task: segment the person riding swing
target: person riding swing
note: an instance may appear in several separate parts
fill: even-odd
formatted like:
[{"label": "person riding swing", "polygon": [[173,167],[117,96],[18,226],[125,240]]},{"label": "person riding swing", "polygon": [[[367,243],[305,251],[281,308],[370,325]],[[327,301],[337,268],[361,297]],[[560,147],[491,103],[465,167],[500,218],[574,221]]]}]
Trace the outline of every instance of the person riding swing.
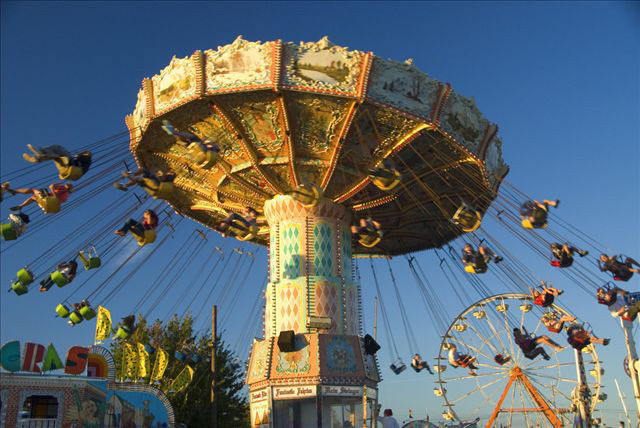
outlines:
[{"label": "person riding swing", "polygon": [[7,241],[14,240],[25,233],[27,229],[27,224],[31,221],[28,215],[20,212],[18,213],[13,213],[9,214],[8,219],[8,223],[3,223],[1,226],[1,234],[3,239]]},{"label": "person riding swing", "polygon": [[390,161],[385,160],[382,165],[368,169],[368,175],[372,183],[381,190],[386,191],[392,190],[401,182],[401,173],[392,165]]},{"label": "person riding swing", "polygon": [[617,287],[602,287],[597,290],[596,296],[599,303],[607,306],[611,314],[615,318],[619,316],[625,321],[632,322],[637,318],[638,311],[640,313],[640,293],[630,293]]},{"label": "person riding swing", "polygon": [[560,318],[556,312],[550,311],[552,312],[546,312],[541,318],[542,323],[550,332],[555,333],[560,333],[564,328],[566,323],[570,323],[576,320],[573,316],[564,313]]},{"label": "person riding swing", "polygon": [[533,303],[537,305],[545,308],[551,306],[554,302],[555,298],[562,294],[563,291],[551,286],[545,282],[541,281],[540,290],[529,288],[531,295],[533,299]]},{"label": "person riding swing", "polygon": [[610,339],[606,338],[600,338],[596,337],[593,333],[589,333],[584,327],[578,324],[573,324],[567,328],[567,340],[570,345],[575,349],[581,351],[586,347],[593,343],[594,344],[599,344],[606,346],[610,343]]},{"label": "person riding swing", "polygon": [[551,266],[563,268],[569,267],[573,264],[574,260],[574,253],[578,254],[582,257],[586,256],[590,253],[588,251],[579,249],[570,245],[567,243],[562,244],[555,242],[550,244],[550,247],[553,258],[550,262]]},{"label": "person riding swing", "polygon": [[49,160],[53,160],[59,174],[59,178],[63,180],[78,180],[89,171],[92,161],[92,153],[89,151],[83,151],[75,155],[62,146],[56,145],[35,148],[31,145],[27,144],[28,149],[33,153],[31,154],[25,153],[21,156],[30,163],[37,163]]},{"label": "person riding swing", "polygon": [[526,358],[533,360],[539,355],[542,355],[545,360],[550,360],[550,357],[542,346],[537,346],[544,344],[553,348],[557,351],[564,349],[563,347],[552,340],[547,336],[534,336],[526,331],[523,325],[522,330],[519,328],[513,328],[513,332],[514,340],[521,350]]},{"label": "person riding swing", "polygon": [[357,239],[360,244],[368,248],[371,248],[375,246],[381,241],[383,234],[380,223],[374,220],[370,217],[359,219],[358,225],[352,225],[351,229],[352,233]]},{"label": "person riding swing", "polygon": [[488,263],[493,260],[496,264],[503,260],[503,258],[496,255],[490,248],[480,245],[477,252],[471,244],[465,244],[462,254],[462,262],[465,267],[465,271],[472,274],[478,274],[485,273],[488,269]]},{"label": "person riding swing", "polygon": [[143,246],[154,242],[156,238],[156,229],[158,225],[158,217],[154,210],[146,210],[143,215],[143,219],[142,223],[130,218],[123,226],[123,227],[113,232],[121,237],[125,236],[127,232],[131,233],[138,243],[139,246]]},{"label": "person riding swing", "polygon": [[219,154],[220,150],[219,146],[209,139],[203,140],[194,134],[187,131],[179,131],[167,120],[163,120],[162,124],[162,128],[167,134],[175,137],[177,144],[187,149],[190,159],[197,165],[202,168],[210,168],[216,164],[219,158]]},{"label": "person riding swing", "polygon": [[548,210],[549,206],[557,208],[561,200],[558,199],[554,201],[545,199],[542,203],[536,200],[530,200],[523,203],[520,208],[521,224],[526,229],[533,229],[544,228],[547,226]]},{"label": "person riding swing", "polygon": [[44,213],[49,214],[56,213],[60,211],[61,204],[67,201],[71,192],[73,191],[73,185],[70,183],[53,183],[47,188],[38,189],[34,188],[25,188],[13,189],[9,188],[9,183],[3,183],[4,190],[14,195],[19,194],[32,195],[19,205],[10,208],[11,211],[20,211],[25,207],[35,202],[42,209]]},{"label": "person riding swing", "polygon": [[155,174],[145,169],[140,169],[134,172],[126,171],[122,173],[122,179],[113,184],[118,190],[127,191],[129,188],[137,185],[143,188],[152,198],[164,199],[168,198],[174,191],[174,182],[176,175],[172,173],[164,173],[158,170]]},{"label": "person riding swing", "polygon": [[248,240],[253,238],[258,232],[257,219],[258,213],[253,207],[245,207],[242,215],[235,213],[229,214],[219,225],[218,229],[223,237],[236,237],[241,240]]},{"label": "person riding swing", "polygon": [[456,344],[449,343],[448,346],[448,361],[451,366],[455,368],[461,367],[466,368],[471,376],[477,376],[477,373],[475,372],[478,368],[475,364],[477,359],[471,355],[458,353]]},{"label": "person riding swing", "polygon": [[40,292],[47,292],[55,283],[59,287],[64,287],[74,280],[77,273],[78,264],[74,259],[67,262],[62,262],[57,266],[57,270],[53,272],[46,278],[40,282]]},{"label": "person riding swing", "polygon": [[[613,275],[613,279],[626,282],[636,273],[640,272],[640,263],[631,257],[625,257],[624,260],[622,255],[609,256],[603,253],[599,256],[598,265],[599,269],[603,272],[609,272]],[[637,266],[635,269],[633,265]]]},{"label": "person riding swing", "polygon": [[417,353],[413,356],[411,363],[412,368],[417,372],[419,372],[424,369],[426,369],[429,373],[433,375],[434,374],[426,361],[422,360],[421,356]]}]

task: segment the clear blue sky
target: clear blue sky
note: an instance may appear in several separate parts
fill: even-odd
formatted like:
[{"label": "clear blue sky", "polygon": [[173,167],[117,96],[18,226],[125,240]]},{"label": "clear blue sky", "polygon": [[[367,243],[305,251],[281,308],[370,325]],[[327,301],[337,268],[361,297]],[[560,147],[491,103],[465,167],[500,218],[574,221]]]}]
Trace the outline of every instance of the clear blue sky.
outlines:
[{"label": "clear blue sky", "polygon": [[[474,97],[485,116],[500,126],[505,161],[511,166],[509,181],[528,194],[561,198],[561,216],[616,251],[640,257],[639,163],[640,131],[640,3],[590,2],[404,2],[303,3],[77,2],[1,2],[1,49],[0,142],[2,175],[26,165],[20,157],[24,144],[58,143],[77,148],[124,130],[124,116],[132,111],[141,80],[160,71],[174,55],[181,57],[232,42],[240,34],[249,40],[315,41],[326,35],[337,44],[398,60],[412,58],[419,68],[438,80],[449,82],[458,93]],[[1,292],[0,343],[16,338],[44,343],[53,342],[61,353],[71,345],[91,342],[93,325],[82,325],[72,329],[51,315],[55,304],[70,291],[63,289],[41,294],[34,291],[21,297]],[[630,397],[630,386],[621,368],[622,334],[607,312],[574,286],[557,281],[567,292],[563,299],[573,311],[596,326],[598,334],[612,337],[614,343],[600,353],[607,369],[604,385],[609,398],[601,407],[620,410],[612,378],[617,377]],[[380,353],[385,380],[381,385],[381,402],[403,416],[412,407],[415,415],[440,415],[440,402],[432,393],[433,383],[424,376],[406,373],[396,378],[388,370],[386,352]],[[68,233],[84,221],[89,212],[79,210],[56,227],[40,233],[42,239],[1,254],[1,284],[6,288],[16,269],[42,252],[59,233]],[[399,259],[392,262],[406,297],[405,301],[424,356],[435,355],[440,333],[430,325],[405,264]],[[109,308],[120,317],[130,309],[163,264],[158,259],[123,289]],[[266,268],[262,251],[240,296],[241,302],[253,302]],[[528,249],[514,244],[513,252],[542,278],[554,280],[557,276]],[[450,297],[431,251],[418,255],[435,284],[442,284],[445,299]],[[368,331],[371,327],[373,292],[368,266],[363,264],[363,287]],[[231,343],[239,337],[245,304],[236,307],[225,329]],[[175,295],[192,290],[188,279],[176,283]],[[389,307],[397,307],[391,289],[385,286],[384,297]],[[620,415],[612,411],[604,413],[605,420],[613,424]],[[401,332],[400,319],[393,310],[390,321]],[[451,315],[463,309],[453,300],[449,300]],[[626,285],[637,292],[638,275]],[[179,246],[183,238],[179,236],[166,245]],[[215,237],[229,249],[236,243]],[[151,315],[163,318],[167,305]],[[493,290],[506,291],[502,284],[491,283]],[[9,203],[2,203],[2,218],[6,217]],[[110,189],[104,201],[117,197]]]}]

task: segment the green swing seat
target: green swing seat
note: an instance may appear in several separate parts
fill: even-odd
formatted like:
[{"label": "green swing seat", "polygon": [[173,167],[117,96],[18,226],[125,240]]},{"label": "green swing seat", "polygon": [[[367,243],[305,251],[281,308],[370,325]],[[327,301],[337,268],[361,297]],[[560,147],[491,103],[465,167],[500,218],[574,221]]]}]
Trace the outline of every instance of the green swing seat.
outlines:
[{"label": "green swing seat", "polygon": [[2,238],[6,241],[16,240],[17,238],[17,234],[11,223],[7,223],[5,224],[1,224],[0,228],[0,232],[2,236]]},{"label": "green swing seat", "polygon": [[21,295],[27,293],[28,291],[28,287],[23,284],[17,281],[13,282],[12,283],[11,288],[17,295]]},{"label": "green swing seat", "polygon": [[126,328],[122,326],[119,326],[116,332],[115,336],[119,338],[120,339],[125,340],[129,338],[131,334],[131,332]]},{"label": "green swing seat", "polygon": [[78,324],[83,321],[84,318],[82,316],[78,311],[72,311],[69,316],[69,320],[72,325],[74,325]]},{"label": "green swing seat", "polygon": [[50,274],[51,280],[59,287],[63,287],[65,286],[71,282],[67,276],[58,271],[55,271]]},{"label": "green swing seat", "polygon": [[93,319],[96,315],[96,313],[94,309],[89,306],[83,306],[79,311],[85,320],[89,320]]},{"label": "green swing seat", "polygon": [[101,259],[98,257],[90,257],[87,261],[87,263],[83,263],[85,270],[88,270],[97,268],[101,266]]},{"label": "green swing seat", "polygon": [[58,304],[55,310],[56,310],[57,315],[61,317],[62,318],[68,318],[71,313],[68,307],[65,305],[61,303],[62,304]]},{"label": "green swing seat", "polygon": [[12,282],[11,287],[12,291],[13,291],[18,295],[24,294],[28,292],[28,285],[32,283],[34,279],[33,275],[28,269],[24,268],[17,271],[17,280]]}]

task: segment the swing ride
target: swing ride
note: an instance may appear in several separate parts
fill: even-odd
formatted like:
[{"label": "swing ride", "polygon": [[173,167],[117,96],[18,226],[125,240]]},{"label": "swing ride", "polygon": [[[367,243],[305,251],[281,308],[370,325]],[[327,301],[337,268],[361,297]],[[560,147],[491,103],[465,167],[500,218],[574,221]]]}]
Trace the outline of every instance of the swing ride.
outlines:
[{"label": "swing ride", "polygon": [[[125,118],[128,133],[80,149],[93,157],[93,167],[64,178],[77,181],[71,200],[62,206],[54,193],[33,195],[42,210],[26,207],[2,226],[6,252],[109,189],[143,189],[122,194],[18,271],[10,290],[22,297],[40,280],[42,292],[54,285],[68,293],[55,308],[55,314],[73,326],[98,317],[140,271],[162,255],[162,270],[113,330],[113,339],[127,342],[135,330],[135,314],[150,315],[164,299],[173,300],[165,317],[193,310],[196,321],[213,297],[231,313],[256,259],[246,246],[229,251],[209,244],[208,228],[235,240],[267,247],[268,269],[265,289],[258,290],[242,331],[240,353],[262,323],[263,337],[252,341],[247,370],[252,427],[276,423],[323,427],[336,406],[353,415],[353,424],[372,426],[381,377],[376,353],[380,346],[363,329],[359,257],[368,257],[382,317],[391,372],[398,376],[406,370],[406,356],[420,376],[435,371],[435,394],[445,401],[444,419],[463,422],[460,404],[473,402],[494,409],[487,425],[568,426],[576,413],[586,425],[600,400],[603,370],[593,344],[573,353],[570,345],[546,358],[547,341],[531,360],[514,343],[514,328],[562,342],[566,327],[580,322],[561,305],[562,297],[542,308],[527,291],[541,280],[494,235],[493,227],[506,231],[547,262],[553,248],[574,248],[568,241],[603,252],[603,246],[545,209],[559,203],[544,200],[544,219],[527,220],[519,206],[533,200],[504,180],[509,168],[503,163],[497,127],[482,116],[473,100],[454,93],[450,85],[433,80],[408,61],[399,63],[331,44],[327,38],[311,43],[247,42],[240,37],[231,44],[172,61],[160,74],[144,80],[133,113]],[[431,367],[432,351],[417,341],[390,258],[403,255],[434,329],[443,335],[436,361]],[[592,299],[604,280],[583,259],[551,265]],[[431,283],[414,252],[430,249],[463,310],[456,317],[442,301],[442,290]],[[382,290],[393,290],[410,355],[401,356],[394,336]],[[639,400],[636,347],[627,327],[628,365]],[[174,283],[187,272],[195,294],[176,293]],[[183,343],[173,357],[188,367],[191,343]],[[384,257],[389,276],[377,273],[375,257]],[[169,256],[161,252],[170,239],[181,243]],[[31,194],[29,189],[16,190],[3,182],[2,193]],[[199,228],[183,234],[187,218],[196,221]],[[636,261],[626,257],[627,281]],[[131,241],[139,244],[124,257],[119,257]],[[132,154],[138,170],[130,171],[126,159]],[[28,173],[19,170],[9,176],[17,181]],[[494,281],[505,288],[508,294],[496,294]],[[76,263],[71,276],[63,263]]]}]

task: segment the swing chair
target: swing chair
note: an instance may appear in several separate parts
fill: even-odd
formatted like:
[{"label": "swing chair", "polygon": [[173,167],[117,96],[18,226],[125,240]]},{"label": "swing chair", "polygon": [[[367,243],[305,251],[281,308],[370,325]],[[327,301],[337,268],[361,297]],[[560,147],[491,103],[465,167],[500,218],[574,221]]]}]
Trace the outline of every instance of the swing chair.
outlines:
[{"label": "swing chair", "polygon": [[187,148],[188,152],[188,156],[195,162],[198,167],[205,169],[209,169],[213,167],[219,160],[219,156],[218,152],[209,149],[203,150],[200,144],[196,143],[191,143]]},{"label": "swing chair", "polygon": [[147,229],[144,231],[144,235],[140,235],[136,234],[133,230],[129,231],[136,240],[139,246],[143,246],[155,242],[157,234],[155,229]]},{"label": "swing chair", "polygon": [[403,361],[399,358],[398,358],[389,366],[393,373],[397,375],[401,374],[405,369],[406,371],[406,364],[402,362]]},{"label": "swing chair", "polygon": [[14,228],[12,223],[4,223],[0,225],[0,232],[2,236],[2,237],[5,241],[9,241],[16,240],[18,236],[15,229]]},{"label": "swing chair", "polygon": [[395,168],[380,167],[369,169],[368,173],[369,177],[374,185],[383,191],[388,191],[392,190],[400,183],[401,179],[401,173]]},{"label": "swing chair", "polygon": [[58,175],[59,179],[64,180],[76,181],[81,178],[84,174],[84,170],[79,166],[74,165],[70,165],[66,166],[58,164],[58,162],[54,162],[59,173]]},{"label": "swing chair", "polygon": [[61,288],[67,285],[71,282],[71,279],[64,274],[57,270],[53,272],[50,275],[51,280],[60,288]]},{"label": "swing chair", "polygon": [[557,322],[559,319],[558,315],[555,311],[545,312],[541,318],[542,322],[548,330],[553,333],[560,333],[561,329]]},{"label": "swing chair", "polygon": [[11,290],[15,292],[18,296],[24,294],[28,292],[28,285],[34,281],[34,275],[27,267],[20,269],[17,273],[17,280],[13,281],[11,285]]},{"label": "swing chair", "polygon": [[382,230],[377,230],[373,232],[367,231],[358,233],[358,240],[359,244],[367,248],[371,248],[377,245],[381,241],[383,234]]},{"label": "swing chair", "polygon": [[296,189],[286,193],[288,195],[308,209],[316,206],[322,196],[322,193],[319,188],[315,185],[311,184],[301,183]]},{"label": "swing chair", "polygon": [[65,305],[65,304],[61,303],[57,305],[55,310],[57,315],[58,316],[62,318],[66,318],[70,316],[71,312],[69,308]]},{"label": "swing chair", "polygon": [[94,318],[95,318],[96,314],[95,310],[89,305],[87,304],[82,306],[79,310],[79,312],[85,320],[90,320]]},{"label": "swing chair", "polygon": [[101,266],[101,260],[96,251],[95,246],[92,246],[91,249],[87,250],[85,255],[85,251],[79,251],[78,255],[86,271],[97,268]]},{"label": "swing chair", "polygon": [[126,326],[119,324],[117,329],[115,331],[115,335],[118,339],[125,340],[129,338],[135,329],[130,329]]},{"label": "swing chair", "polygon": [[144,182],[143,189],[151,196],[156,199],[167,199],[174,193],[175,187],[173,183],[168,181],[162,182],[158,182],[153,179],[146,179],[146,178],[142,181]]},{"label": "swing chair", "polygon": [[460,227],[461,231],[468,233],[472,232],[476,230],[480,227],[482,221],[482,217],[481,213],[474,208],[469,204],[463,201],[454,214],[451,219],[452,223]]},{"label": "swing chair", "polygon": [[475,263],[467,263],[464,268],[465,272],[472,274],[481,274],[486,273],[488,269],[488,265],[485,263],[486,264],[480,266]]},{"label": "swing chair", "polygon": [[84,319],[80,312],[76,310],[73,310],[69,315],[69,324],[73,326],[74,326],[82,322]]},{"label": "swing chair", "polygon": [[46,214],[52,214],[57,213],[61,210],[61,205],[60,201],[56,196],[50,195],[43,195],[39,192],[35,192],[35,200],[37,204],[42,210]]},{"label": "swing chair", "polygon": [[257,225],[254,224],[248,227],[239,220],[233,219],[228,225],[227,230],[231,236],[233,236],[242,241],[247,241],[253,239],[257,234],[259,229]]}]

